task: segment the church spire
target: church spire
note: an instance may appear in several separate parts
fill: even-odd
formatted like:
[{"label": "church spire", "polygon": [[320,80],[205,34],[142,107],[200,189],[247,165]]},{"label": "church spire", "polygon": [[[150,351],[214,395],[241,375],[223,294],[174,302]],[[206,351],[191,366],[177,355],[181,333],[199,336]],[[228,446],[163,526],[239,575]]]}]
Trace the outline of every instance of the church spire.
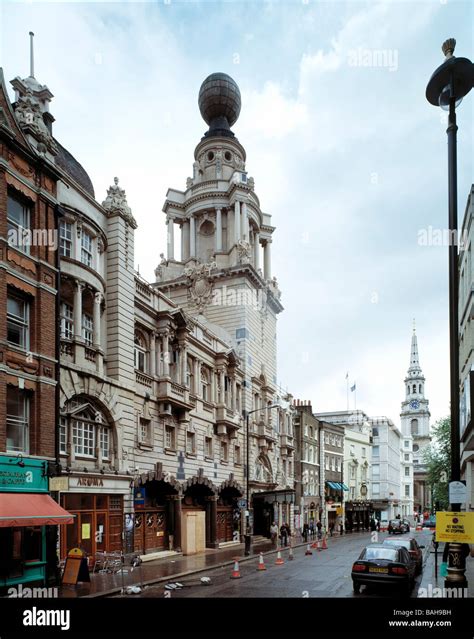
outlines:
[{"label": "church spire", "polygon": [[415,320],[413,320],[413,331],[411,344],[410,363],[408,371],[408,375],[415,373],[421,373],[421,368],[419,362],[419,358],[417,340],[416,329],[415,324]]}]

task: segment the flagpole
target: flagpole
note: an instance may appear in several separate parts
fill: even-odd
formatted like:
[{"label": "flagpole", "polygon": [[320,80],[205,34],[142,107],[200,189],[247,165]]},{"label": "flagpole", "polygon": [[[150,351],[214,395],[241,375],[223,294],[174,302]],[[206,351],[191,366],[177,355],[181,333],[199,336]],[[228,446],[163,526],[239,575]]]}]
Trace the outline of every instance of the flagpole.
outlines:
[{"label": "flagpole", "polygon": [[347,403],[347,412],[349,412],[349,386],[348,375],[348,371],[346,374],[346,385]]},{"label": "flagpole", "polygon": [[354,382],[354,408],[355,412],[357,410],[356,407],[356,392],[357,394],[356,386],[356,382]]}]

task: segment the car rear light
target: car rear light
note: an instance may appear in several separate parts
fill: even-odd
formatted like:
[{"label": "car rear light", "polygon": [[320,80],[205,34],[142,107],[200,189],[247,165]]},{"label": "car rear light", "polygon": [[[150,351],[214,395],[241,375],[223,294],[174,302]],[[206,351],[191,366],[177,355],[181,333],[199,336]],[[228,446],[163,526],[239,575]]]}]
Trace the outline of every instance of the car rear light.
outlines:
[{"label": "car rear light", "polygon": [[404,575],[407,574],[407,570],[405,567],[393,566],[391,568],[391,572],[394,574],[400,575]]},{"label": "car rear light", "polygon": [[352,571],[355,572],[361,572],[366,570],[366,565],[364,564],[359,564],[355,563],[354,565],[353,563]]}]

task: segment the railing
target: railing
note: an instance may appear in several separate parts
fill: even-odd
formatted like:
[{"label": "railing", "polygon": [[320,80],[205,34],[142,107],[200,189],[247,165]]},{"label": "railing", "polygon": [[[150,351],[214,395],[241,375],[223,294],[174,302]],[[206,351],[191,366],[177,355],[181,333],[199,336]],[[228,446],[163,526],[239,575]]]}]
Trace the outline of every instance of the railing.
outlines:
[{"label": "railing", "polygon": [[152,381],[153,381],[151,377],[139,371],[136,371],[136,382],[149,388],[153,387],[152,386]]},{"label": "railing", "polygon": [[85,359],[92,362],[96,363],[96,357],[97,355],[95,350],[86,346],[84,350],[85,355]]},{"label": "railing", "polygon": [[185,391],[184,387],[172,382],[170,385],[171,389],[172,392],[176,395],[183,399],[184,399]]},{"label": "railing", "polygon": [[136,292],[143,296],[144,297],[148,300],[152,299],[151,298],[151,293],[147,285],[137,280],[135,280],[136,290]]}]

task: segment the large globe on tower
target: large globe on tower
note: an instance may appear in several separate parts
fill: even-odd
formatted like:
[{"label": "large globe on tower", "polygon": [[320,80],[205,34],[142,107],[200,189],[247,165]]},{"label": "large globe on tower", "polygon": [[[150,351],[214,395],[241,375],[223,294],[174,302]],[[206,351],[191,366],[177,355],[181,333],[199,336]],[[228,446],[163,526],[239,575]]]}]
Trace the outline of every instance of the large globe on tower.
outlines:
[{"label": "large globe on tower", "polygon": [[239,116],[241,107],[241,97],[239,88],[235,81],[228,75],[224,73],[213,73],[205,79],[200,88],[198,102],[201,114],[206,123],[209,124],[209,130],[204,136],[233,136],[234,134],[230,131],[230,127],[236,122]]}]

